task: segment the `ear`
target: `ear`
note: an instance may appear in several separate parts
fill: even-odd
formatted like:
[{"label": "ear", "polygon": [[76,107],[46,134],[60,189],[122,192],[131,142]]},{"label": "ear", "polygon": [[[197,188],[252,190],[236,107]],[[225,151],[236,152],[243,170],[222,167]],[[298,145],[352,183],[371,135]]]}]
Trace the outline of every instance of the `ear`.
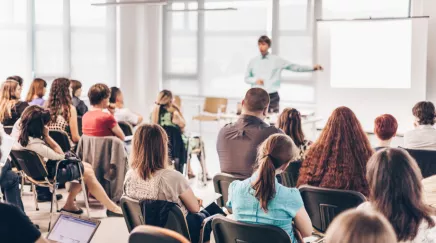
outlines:
[{"label": "ear", "polygon": [[266,116],[268,115],[268,112],[269,106],[267,107],[263,110],[263,115]]},{"label": "ear", "polygon": [[245,105],[245,100],[242,100],[241,105],[243,108]]}]

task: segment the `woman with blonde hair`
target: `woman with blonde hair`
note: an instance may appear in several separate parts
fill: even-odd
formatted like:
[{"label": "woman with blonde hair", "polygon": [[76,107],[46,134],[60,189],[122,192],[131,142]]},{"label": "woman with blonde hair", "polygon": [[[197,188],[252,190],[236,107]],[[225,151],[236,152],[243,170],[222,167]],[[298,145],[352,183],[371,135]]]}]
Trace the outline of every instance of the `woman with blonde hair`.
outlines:
[{"label": "woman with blonde hair", "polygon": [[30,106],[31,105],[37,105],[42,107],[44,105],[45,101],[43,98],[46,92],[47,82],[44,80],[40,78],[35,78],[33,81],[26,97],[26,102],[28,102]]},{"label": "woman with blonde hair", "polygon": [[[185,147],[188,149],[189,158],[190,160],[192,151],[201,151],[197,153],[198,159],[201,163],[201,156],[206,157],[201,154],[205,151],[203,142],[201,137],[197,137],[189,138],[183,133],[186,123],[182,113],[179,107],[173,102],[174,98],[172,92],[168,90],[162,90],[158,95],[156,102],[151,115],[151,122],[159,125],[163,127],[167,126],[179,128],[181,132]],[[194,178],[195,176],[191,168],[190,163],[188,163],[188,178]],[[205,170],[206,178],[208,180],[213,180],[208,174],[206,166],[200,163],[203,170]],[[189,144],[189,147],[186,146]]]},{"label": "woman with blonde hair", "polygon": [[281,228],[287,232],[291,238],[291,243],[297,243],[297,238],[292,226],[292,220],[303,238],[312,235],[312,224],[304,205],[302,198],[298,189],[285,187],[278,183],[276,176],[286,170],[289,164],[294,160],[298,153],[298,149],[289,136],[282,134],[273,134],[258,147],[257,164],[257,170],[251,177],[243,181],[234,181],[230,184],[229,189],[227,206],[232,208],[234,219],[240,221],[248,223],[265,224],[273,225]]},{"label": "woman with blonde hair", "polygon": [[394,230],[384,216],[379,213],[373,212],[364,212],[352,209],[342,213],[337,217],[333,221],[327,230],[324,242],[329,243],[393,243],[397,242]]},{"label": "woman with blonde hair", "polygon": [[20,117],[23,112],[29,105],[27,102],[20,102],[22,88],[17,81],[11,80],[7,80],[2,84],[0,94],[0,122],[5,126],[13,126]]}]

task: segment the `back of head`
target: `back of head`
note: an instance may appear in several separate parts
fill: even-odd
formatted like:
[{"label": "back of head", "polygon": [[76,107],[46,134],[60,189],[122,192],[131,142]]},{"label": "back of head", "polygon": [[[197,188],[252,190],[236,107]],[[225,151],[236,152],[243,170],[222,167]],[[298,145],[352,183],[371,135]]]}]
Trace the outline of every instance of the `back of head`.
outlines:
[{"label": "back of head", "polygon": [[109,101],[111,103],[116,103],[117,99],[117,97],[121,91],[118,87],[111,87],[110,90],[111,88],[111,93]]},{"label": "back of head", "polygon": [[242,112],[243,114],[247,112],[256,114],[257,113],[259,114],[266,111],[268,109],[270,101],[270,98],[268,94],[264,89],[260,88],[250,88],[246,93],[245,97],[243,101],[243,110]]},{"label": "back of head", "polygon": [[304,134],[302,130],[301,117],[301,115],[299,111],[293,108],[285,108],[281,114],[280,115],[277,122],[277,127],[283,130],[287,135],[291,137],[294,142],[297,146],[300,146],[304,144],[304,138],[305,138]]},{"label": "back of head", "polygon": [[44,126],[47,125],[50,119],[50,113],[42,108],[38,106],[34,105],[35,106],[30,106],[25,109],[21,117],[20,126],[21,130],[18,142],[25,148],[28,144],[30,137],[37,138],[43,138],[43,134]]},{"label": "back of head", "polygon": [[19,87],[19,83],[13,80],[8,80],[2,83],[0,94],[0,122],[2,122],[6,119],[10,118],[11,116],[11,110],[13,106],[18,99],[16,96],[16,92]]},{"label": "back of head", "polygon": [[377,117],[374,122],[374,132],[376,136],[380,139],[384,141],[389,140],[393,137],[394,137],[397,131],[398,125],[397,120],[392,115],[388,114],[384,114]]},{"label": "back of head", "polygon": [[47,86],[47,82],[44,80],[40,78],[35,78],[32,83],[26,97],[26,102],[31,102],[33,99],[34,95],[39,96],[37,97],[42,98],[44,95],[44,88],[48,87]]},{"label": "back of head", "polygon": [[88,96],[89,100],[91,105],[98,105],[104,100],[110,97],[111,92],[109,88],[106,84],[100,83],[96,84],[95,84],[89,89]]},{"label": "back of head", "polygon": [[[302,165],[302,168],[298,182],[298,185],[306,184],[331,188],[355,190],[367,195],[368,193],[367,183],[365,178],[367,161],[373,153],[373,150],[366,134],[363,130],[361,125],[354,113],[348,107],[339,107],[333,111],[318,139],[311,147],[308,152],[305,160]],[[322,181],[324,185],[317,185]]]},{"label": "back of head", "polygon": [[160,169],[166,168],[168,164],[168,138],[166,133],[164,129],[158,125],[154,124],[143,124],[138,127],[134,135],[133,140],[132,149],[130,159],[131,168],[135,170],[141,178],[145,180],[150,178],[152,174],[156,171]]},{"label": "back of head", "polygon": [[353,209],[342,213],[333,220],[327,231],[324,243],[392,243],[397,242],[393,228],[383,215],[371,211],[367,212]]},{"label": "back of head", "polygon": [[282,169],[286,169],[290,162],[294,160],[298,153],[295,145],[288,135],[281,134],[273,134],[261,144],[258,149],[257,163],[258,171],[257,169],[258,177],[253,186],[255,192],[255,196],[260,202],[261,207],[266,213],[268,210],[268,202],[274,198],[276,192],[275,181],[276,170],[280,168]]},{"label": "back of head", "polygon": [[429,101],[421,101],[423,102],[419,102],[412,108],[413,115],[417,118],[417,122],[421,125],[433,125],[435,124],[435,120],[436,114],[435,107],[433,103]]},{"label": "back of head", "polygon": [[58,78],[53,81],[50,89],[49,98],[47,102],[47,108],[50,112],[52,122],[56,122],[57,117],[60,113],[64,117],[67,122],[70,117],[71,112],[70,111],[70,107],[72,104],[72,98],[70,92],[70,80],[66,78]]},{"label": "back of head", "polygon": [[71,83],[70,83],[72,90],[72,96],[75,97],[76,91],[80,89],[81,87],[82,89],[82,83],[80,81],[76,80],[70,80]]},{"label": "back of head", "polygon": [[403,149],[390,148],[379,151],[370,158],[367,167],[367,176],[370,192],[370,201],[374,209],[383,214],[391,223],[397,235],[399,241],[403,241],[412,240],[416,237],[421,221],[426,220],[432,228],[435,224],[429,215],[435,215],[435,211],[423,203],[423,191],[421,182],[422,178],[421,172],[415,160]]},{"label": "back of head", "polygon": [[173,100],[173,95],[171,91],[167,90],[164,90],[160,91],[156,99],[154,108],[153,109],[151,116],[151,122],[157,124],[159,123],[160,109],[161,107],[168,108],[170,107],[168,106],[173,106],[172,102]]},{"label": "back of head", "polygon": [[19,82],[17,83],[21,86],[23,86],[23,81],[22,77],[21,77],[17,75],[13,75],[15,76],[10,76],[6,79],[9,80],[13,80],[17,82]]}]

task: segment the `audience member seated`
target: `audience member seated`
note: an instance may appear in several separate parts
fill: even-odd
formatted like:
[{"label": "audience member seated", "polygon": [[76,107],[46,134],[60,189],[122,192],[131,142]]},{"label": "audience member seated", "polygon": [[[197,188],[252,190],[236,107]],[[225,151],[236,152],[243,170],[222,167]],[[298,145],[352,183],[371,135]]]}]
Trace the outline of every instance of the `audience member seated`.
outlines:
[{"label": "audience member seated", "polygon": [[302,165],[297,185],[298,186],[307,184],[313,186],[335,189],[350,190],[361,192],[363,195],[368,196],[368,185],[365,177],[367,161],[373,153],[369,140],[360,123],[354,113],[348,107],[339,107],[333,111],[318,139],[310,148]]},{"label": "audience member seated", "polygon": [[291,137],[295,144],[299,149],[299,157],[295,160],[303,161],[305,157],[306,152],[313,141],[306,140],[302,129],[301,116],[300,112],[293,108],[285,108],[279,117],[276,125],[279,129],[283,130],[285,134]]},{"label": "audience member seated", "polygon": [[[111,107],[109,102],[110,94],[110,90],[107,85],[103,84],[94,84],[90,89],[88,93],[89,100],[92,106],[92,108],[83,116],[82,121],[82,130],[84,135],[91,136],[99,137],[110,136],[115,136],[124,141],[125,136],[113,115],[114,107]],[[107,110],[108,112],[104,112]]]},{"label": "audience member seated", "polygon": [[71,143],[72,147],[80,141],[80,136],[78,130],[78,121],[76,108],[72,105],[71,96],[70,84],[70,80],[65,78],[58,78],[53,81],[51,87],[48,101],[46,106],[50,113],[50,121],[47,127],[51,130],[56,130],[63,131],[67,133]]},{"label": "audience member seated", "polygon": [[[12,165],[9,160],[2,166],[0,163],[0,187],[4,196],[5,201],[10,204],[14,205],[21,209],[24,213],[24,208],[21,196],[20,187],[19,188],[20,182],[20,178],[16,173],[12,171]],[[5,132],[3,131],[3,127],[0,123],[0,148],[1,148],[2,137],[5,136]],[[1,157],[2,149],[0,149],[0,159]]]},{"label": "audience member seated", "polygon": [[277,226],[286,231],[290,236],[293,243],[297,243],[296,232],[293,231],[292,222],[294,219],[296,227],[303,237],[311,236],[312,230],[312,226],[311,221],[304,207],[304,204],[298,189],[285,187],[279,184],[275,176],[286,170],[290,162],[295,160],[298,155],[298,149],[293,142],[288,136],[281,134],[276,134],[271,136],[260,145],[257,156],[257,171],[249,178],[243,181],[233,181],[229,187],[229,198],[226,206],[232,209],[234,219],[245,223],[268,224]]},{"label": "audience member seated", "polygon": [[389,148],[391,144],[392,140],[396,135],[397,130],[398,126],[397,120],[392,115],[388,114],[384,114],[384,115],[379,116],[375,119],[374,126],[374,133],[378,139],[378,143],[374,150],[377,151],[381,150],[385,148]]},{"label": "audience member seated", "polygon": [[[202,204],[202,200],[197,198],[190,187],[186,178],[180,172],[167,168],[169,164],[168,157],[168,138],[165,131],[161,126],[153,124],[143,124],[138,127],[133,139],[133,145],[130,160],[131,169],[127,172],[124,185],[125,189],[125,194],[129,197],[139,200],[145,199],[169,201],[178,204],[186,217],[190,232],[192,242],[198,242],[199,235],[202,222],[209,214],[203,210],[200,213],[200,207]],[[210,231],[204,235],[210,236]]]},{"label": "audience member seated", "polygon": [[[168,126],[172,126],[180,128],[182,132],[182,136],[185,148],[189,143],[189,148],[187,148],[190,159],[192,151],[205,151],[204,144],[202,138],[198,137],[190,138],[183,133],[186,123],[183,115],[179,107],[173,102],[174,98],[172,92],[168,90],[164,90],[159,93],[154,106],[151,116],[151,123],[158,124],[163,127]],[[189,162],[188,167],[188,178],[194,178],[195,176]],[[200,163],[201,167],[205,170],[207,181],[212,179],[208,174],[206,166]],[[201,160],[201,152],[198,152],[197,154],[199,162]]]},{"label": "audience member seated", "polygon": [[115,111],[114,115],[115,119],[119,122],[125,122],[129,123],[133,126],[135,126],[139,124],[143,121],[143,117],[142,116],[138,114],[133,112],[129,109],[124,106],[124,99],[123,94],[119,88],[115,87],[111,87],[111,93],[110,100],[109,100],[112,105],[113,103],[115,107]]},{"label": "audience member seated", "polygon": [[45,102],[43,98],[46,92],[47,83],[44,79],[37,78],[33,80],[33,81],[26,97],[26,103],[27,101],[29,105],[34,105],[43,106]]},{"label": "audience member seated", "polygon": [[227,173],[238,176],[250,177],[253,173],[253,169],[256,159],[256,152],[259,145],[272,134],[283,133],[281,130],[264,122],[267,115],[270,99],[268,94],[263,88],[252,88],[248,90],[242,103],[242,110],[241,115],[237,122],[228,124],[220,130],[217,142],[217,151],[219,156],[221,171]]},{"label": "audience member seated", "polygon": [[84,102],[80,99],[80,97],[82,93],[82,85],[80,81],[74,80],[70,80],[70,89],[72,89],[72,103],[74,106],[76,108],[78,117],[82,117],[88,110],[88,108]]},{"label": "audience member seated", "polygon": [[325,238],[323,242],[328,243],[386,243],[390,242],[393,243],[397,242],[395,233],[391,225],[382,214],[374,212],[369,212],[350,210],[342,213],[333,220],[327,231]]},{"label": "audience member seated", "polygon": [[364,203],[357,208],[366,211],[373,210],[383,214],[392,225],[396,233],[398,242],[423,243],[436,242],[436,230],[435,226],[436,214],[436,210],[424,204],[423,197],[423,193],[421,181],[422,177],[420,170],[416,162],[405,150],[390,148],[378,152],[370,158],[367,167],[367,176],[370,192],[369,202]]},{"label": "audience member seated", "polygon": [[404,135],[404,147],[409,149],[426,150],[436,150],[436,129],[432,126],[435,124],[436,112],[435,107],[432,102],[427,101],[423,101],[418,103],[413,107],[412,111],[415,118],[415,124],[414,122],[415,129],[407,132]]},{"label": "audience member seated", "polygon": [[[21,121],[21,133],[18,141],[22,147],[21,148],[33,151],[43,158],[44,158],[49,176],[54,176],[55,172],[56,161],[63,160],[70,157],[74,157],[74,154],[65,154],[56,142],[49,136],[48,131],[47,124],[50,120],[50,113],[37,106],[31,106],[24,111]],[[121,208],[119,207],[109,199],[104,190],[96,178],[91,165],[85,162],[80,162],[83,166],[83,171],[84,181],[90,193],[106,207],[108,216],[122,216]],[[75,197],[82,189],[79,183],[72,183],[67,200],[61,211],[65,211],[70,213],[79,214],[83,213],[83,210],[78,207],[75,202]],[[75,168],[69,167],[66,168],[72,170]],[[58,178],[61,182],[62,178]],[[71,171],[71,174],[76,172]]]},{"label": "audience member seated", "polygon": [[21,93],[22,89],[18,82],[12,80],[8,80],[3,83],[1,88],[0,105],[0,122],[5,126],[13,126],[14,124],[20,117],[25,108],[29,106],[27,102],[20,102]]}]

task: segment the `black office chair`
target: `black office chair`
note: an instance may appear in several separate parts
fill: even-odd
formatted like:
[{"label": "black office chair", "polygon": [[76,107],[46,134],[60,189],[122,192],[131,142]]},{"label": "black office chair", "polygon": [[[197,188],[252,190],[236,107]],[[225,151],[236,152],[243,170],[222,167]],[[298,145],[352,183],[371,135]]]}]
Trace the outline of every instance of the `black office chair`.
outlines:
[{"label": "black office chair", "polygon": [[426,178],[431,176],[436,175],[436,151],[426,150],[420,150],[406,149],[406,150],[416,161],[421,171],[423,178]]},{"label": "black office chair", "polygon": [[[35,186],[48,187],[52,191],[53,195],[56,195],[57,187],[58,187],[57,176],[59,164],[64,161],[57,161],[56,166],[55,174],[53,179],[50,178],[46,169],[45,164],[41,157],[34,152],[29,150],[13,150],[10,155],[19,165],[22,170],[22,174],[26,179],[32,183],[32,187],[34,195],[36,210],[39,210],[36,193]],[[87,202],[87,197],[86,190],[83,178],[83,174],[80,175],[81,179],[79,181],[82,187],[82,190],[85,201],[87,212],[89,218],[89,206]],[[53,204],[56,204],[57,211],[59,211],[58,204],[55,196],[52,197],[50,212],[50,219],[48,229],[50,230],[53,214]]]},{"label": "black office chair", "polygon": [[131,124],[127,122],[119,121],[121,122],[118,122],[119,125],[125,136],[129,136],[133,135],[133,128]]},{"label": "black office chair", "polygon": [[49,132],[49,136],[60,146],[63,151],[63,152],[67,152],[71,150],[71,146],[70,141],[68,135],[65,131],[55,130],[50,130]]},{"label": "black office chair", "polygon": [[[142,225],[148,225],[144,218],[141,206],[141,201],[133,199],[126,196],[121,197],[121,207],[123,211],[124,218],[129,231],[130,232],[136,227]],[[167,222],[164,228],[172,230],[179,233],[186,238],[190,239],[189,231],[186,220],[181,210],[178,206],[173,206],[169,212]]]},{"label": "black office chair", "polygon": [[281,179],[281,183],[283,186],[290,187],[296,187],[299,175],[299,171],[301,167],[302,162],[299,160],[297,161],[291,162],[288,167],[284,172],[280,174]]},{"label": "black office chair", "polygon": [[14,126],[5,126],[3,127],[6,134],[10,135],[12,133],[13,127]]},{"label": "black office chair", "polygon": [[130,234],[128,243],[142,243],[146,242],[161,243],[190,243],[187,239],[178,233],[174,231],[158,227],[141,225],[135,228]]},{"label": "black office chair", "polygon": [[222,216],[216,216],[212,221],[212,229],[215,239],[216,243],[263,243],[267,242],[282,243],[290,243],[291,239],[289,235],[282,229],[276,226],[269,225],[251,224],[239,222],[233,220]]},{"label": "black office chair", "polygon": [[320,233],[324,233],[334,218],[342,212],[348,209],[354,208],[366,201],[365,196],[359,192],[346,190],[329,189],[304,185],[299,187],[300,192],[307,212],[312,222],[313,227]]},{"label": "black office chair", "polygon": [[225,207],[227,208],[228,211],[231,212],[231,209],[226,207],[226,205],[226,204],[228,200],[228,190],[229,186],[233,181],[238,180],[243,180],[247,178],[240,176],[234,176],[230,174],[224,173],[217,173],[213,178],[213,182],[215,190],[215,192],[220,194],[223,196],[219,198],[218,198],[216,202],[220,207]]}]

